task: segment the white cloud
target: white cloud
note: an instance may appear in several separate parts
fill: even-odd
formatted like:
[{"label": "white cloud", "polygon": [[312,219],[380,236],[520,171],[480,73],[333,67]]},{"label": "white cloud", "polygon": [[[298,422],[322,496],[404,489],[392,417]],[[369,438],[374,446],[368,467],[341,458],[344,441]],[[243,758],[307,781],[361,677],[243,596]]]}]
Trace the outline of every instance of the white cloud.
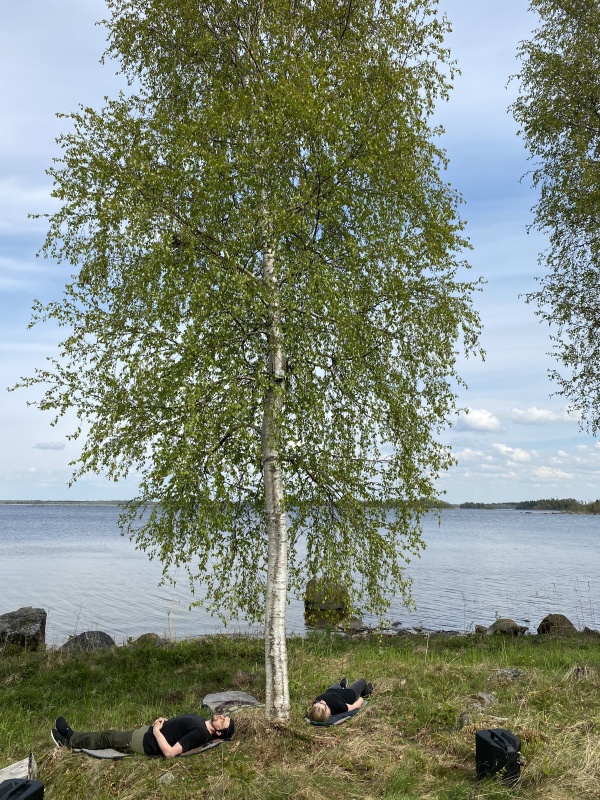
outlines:
[{"label": "white cloud", "polygon": [[479,409],[467,408],[465,411],[460,413],[458,421],[455,426],[457,430],[484,431],[482,432],[493,431],[497,431],[501,429],[500,421],[493,413],[483,409]]},{"label": "white cloud", "polygon": [[542,480],[546,480],[550,481],[555,480],[569,480],[573,478],[573,474],[557,469],[551,468],[546,466],[542,466],[533,469],[532,471],[534,476]]},{"label": "white cloud", "polygon": [[514,423],[526,425],[535,425],[563,423],[578,423],[580,418],[576,412],[571,412],[567,409],[562,409],[559,411],[554,411],[533,406],[525,409],[514,408],[509,412],[508,417]]},{"label": "white cloud", "polygon": [[34,449],[45,450],[61,450],[65,449],[66,445],[64,442],[40,442],[33,445]]},{"label": "white cloud", "polygon": [[513,448],[500,443],[495,443],[491,446],[496,452],[510,460],[511,462],[524,463],[531,461],[535,453],[527,451],[521,448]]},{"label": "white cloud", "polygon": [[483,450],[474,450],[466,446],[465,448],[458,450],[454,453],[459,462],[484,460],[491,461],[491,456],[486,454]]}]

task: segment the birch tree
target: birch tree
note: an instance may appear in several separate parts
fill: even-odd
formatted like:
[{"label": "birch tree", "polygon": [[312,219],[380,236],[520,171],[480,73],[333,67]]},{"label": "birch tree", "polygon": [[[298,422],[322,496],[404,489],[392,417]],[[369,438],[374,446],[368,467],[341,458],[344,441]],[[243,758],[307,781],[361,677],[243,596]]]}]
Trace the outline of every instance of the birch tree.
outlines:
[{"label": "birch tree", "polygon": [[70,117],[74,129],[61,138],[62,155],[51,171],[60,208],[50,219],[44,254],[74,270],[61,299],[34,310],[34,323],[50,319],[66,329],[58,356],[23,383],[44,385],[40,407],[61,416],[73,408],[82,424],[74,433],[84,444],[72,478],[96,471],[117,480],[134,471],[140,476],[139,492],[122,517],[123,530],[166,565],[186,568],[192,587],[201,585],[210,611],[265,622],[266,706],[269,717],[284,720],[289,714],[285,614],[289,590],[301,592],[307,577],[318,576],[350,587],[355,608],[384,614],[389,593],[409,595],[404,565],[421,548],[420,511],[435,494],[435,478],[453,462],[437,437],[456,409],[457,357],[478,350],[479,321],[472,303],[476,283],[463,277],[465,242],[456,194],[444,180],[445,157],[430,121],[436,103],[447,98],[453,71],[443,40],[447,27],[432,0],[397,2],[280,0],[108,0],[108,54],[119,62],[131,88],[98,111],[82,107]]},{"label": "birch tree", "polygon": [[527,296],[529,301],[537,304],[539,317],[552,326],[553,353],[559,366],[549,373],[559,386],[558,394],[567,398],[571,406],[579,411],[585,424],[594,435],[600,428],[600,340],[598,336],[600,321],[600,65],[600,7],[596,0],[533,0],[530,7],[539,15],[540,23],[531,40],[523,43],[519,52],[522,64],[520,74],[521,92],[512,109],[533,161],[532,180],[540,194],[536,207],[534,227],[549,235],[549,247],[540,257],[540,265],[546,270],[539,280],[539,289]]}]

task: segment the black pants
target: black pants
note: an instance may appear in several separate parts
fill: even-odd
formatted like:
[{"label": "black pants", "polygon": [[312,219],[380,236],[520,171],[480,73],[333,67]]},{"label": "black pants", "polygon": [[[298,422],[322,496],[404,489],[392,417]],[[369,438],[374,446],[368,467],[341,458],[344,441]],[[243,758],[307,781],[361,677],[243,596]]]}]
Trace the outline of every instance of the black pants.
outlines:
[{"label": "black pants", "polygon": [[[357,699],[362,696],[366,688],[367,684],[366,679],[359,679],[345,688],[352,690],[355,694]],[[335,689],[339,690],[339,689],[343,688],[337,683],[330,687],[330,690]]]}]

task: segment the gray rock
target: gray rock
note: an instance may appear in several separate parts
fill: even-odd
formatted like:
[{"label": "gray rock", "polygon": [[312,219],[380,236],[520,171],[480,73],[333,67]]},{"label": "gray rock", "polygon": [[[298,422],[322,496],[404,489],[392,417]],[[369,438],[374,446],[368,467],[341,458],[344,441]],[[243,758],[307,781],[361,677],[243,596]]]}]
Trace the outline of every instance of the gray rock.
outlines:
[{"label": "gray rock", "polygon": [[516,668],[504,668],[502,669],[498,669],[493,671],[487,680],[516,680],[524,674],[523,670]]},{"label": "gray rock", "polygon": [[141,635],[131,644],[142,647],[155,646],[159,646],[167,644],[166,640],[160,637],[155,633],[150,632]]},{"label": "gray rock", "polygon": [[500,634],[505,635],[512,635],[514,636],[524,634],[528,629],[528,627],[518,625],[514,620],[506,618],[502,618],[496,620],[492,625],[487,628],[486,633],[488,635]]},{"label": "gray rock", "polygon": [[571,621],[565,615],[550,613],[540,623],[537,629],[537,634],[556,634],[560,635],[576,633],[577,630]]},{"label": "gray rock", "polygon": [[347,635],[352,636],[364,633],[369,630],[368,626],[358,617],[353,617],[347,621],[340,627]]},{"label": "gray rock", "polygon": [[488,626],[480,625],[476,625],[475,628],[475,633],[478,634],[486,634],[488,629]]},{"label": "gray rock", "polygon": [[0,616],[0,644],[12,644],[33,650],[45,645],[45,633],[47,614],[43,608],[24,607]]},{"label": "gray rock", "polygon": [[59,648],[60,651],[67,652],[87,652],[108,649],[116,646],[115,641],[107,634],[101,631],[87,631],[72,637]]},{"label": "gray rock", "polygon": [[471,716],[467,712],[463,712],[459,715],[458,722],[458,729],[461,729],[471,724]]},{"label": "gray rock", "polygon": [[469,705],[470,708],[476,710],[481,710],[487,706],[496,703],[497,701],[496,697],[492,694],[484,692],[478,692],[473,698]]},{"label": "gray rock", "polygon": [[585,626],[583,630],[583,633],[587,635],[596,636],[600,636],[600,631],[596,629],[592,629],[586,626]]},{"label": "gray rock", "polygon": [[176,779],[172,772],[166,772],[158,778],[158,784],[165,786],[170,784]]}]

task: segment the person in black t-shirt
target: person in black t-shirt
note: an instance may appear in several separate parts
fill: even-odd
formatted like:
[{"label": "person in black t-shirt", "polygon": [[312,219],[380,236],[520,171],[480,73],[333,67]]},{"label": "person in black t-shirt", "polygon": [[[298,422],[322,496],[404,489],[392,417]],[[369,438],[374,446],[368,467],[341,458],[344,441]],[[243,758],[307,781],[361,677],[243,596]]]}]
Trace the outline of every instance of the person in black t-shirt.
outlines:
[{"label": "person in black t-shirt", "polygon": [[162,756],[171,758],[207,744],[214,739],[230,739],[234,732],[234,723],[230,716],[215,714],[208,720],[194,714],[187,714],[169,719],[160,717],[150,726],[145,726],[129,731],[109,730],[85,733],[73,731],[63,717],[58,717],[51,732],[52,738],[57,746],[66,746],[76,749],[104,749],[111,748],[122,751],[139,753],[149,756]]},{"label": "person in black t-shirt", "polygon": [[309,713],[309,719],[315,722],[324,722],[330,716],[358,709],[363,703],[365,698],[371,695],[373,691],[373,685],[360,678],[348,687],[346,678],[342,678],[340,682],[335,684],[315,699]]}]

